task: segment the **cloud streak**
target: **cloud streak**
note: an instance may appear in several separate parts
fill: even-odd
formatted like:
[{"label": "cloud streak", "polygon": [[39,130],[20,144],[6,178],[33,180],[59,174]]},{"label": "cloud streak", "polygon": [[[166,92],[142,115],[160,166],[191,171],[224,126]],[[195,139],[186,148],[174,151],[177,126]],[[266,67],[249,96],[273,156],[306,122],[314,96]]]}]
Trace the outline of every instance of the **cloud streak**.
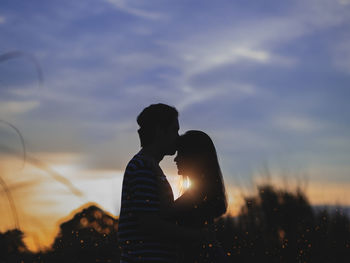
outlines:
[{"label": "cloud streak", "polygon": [[138,8],[132,7],[130,6],[130,2],[134,2],[134,4],[138,2],[133,1],[117,0],[106,0],[119,10],[135,16],[140,18],[154,20],[161,20],[167,17],[163,14],[155,12],[143,10],[142,8]]},{"label": "cloud streak", "polygon": [[5,17],[0,15],[0,25],[3,24],[7,23],[6,22],[6,18]]},{"label": "cloud streak", "polygon": [[0,116],[6,118],[13,115],[21,114],[26,113],[36,108],[40,105],[39,101],[9,101],[5,102],[1,102],[3,103],[0,105],[0,112],[1,112],[6,115]]}]

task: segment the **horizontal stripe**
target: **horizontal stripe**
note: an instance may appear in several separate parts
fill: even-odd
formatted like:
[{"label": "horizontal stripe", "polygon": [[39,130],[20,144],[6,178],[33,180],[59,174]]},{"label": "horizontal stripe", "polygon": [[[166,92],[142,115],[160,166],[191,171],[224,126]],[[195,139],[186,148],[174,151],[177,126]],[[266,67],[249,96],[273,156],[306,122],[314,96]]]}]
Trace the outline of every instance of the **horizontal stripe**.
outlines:
[{"label": "horizontal stripe", "polygon": [[121,202],[125,205],[132,204],[138,205],[136,204],[146,204],[147,206],[149,205],[156,206],[160,204],[160,201],[152,201],[148,199],[140,199],[136,200],[125,200]]},{"label": "horizontal stripe", "polygon": [[138,194],[134,196],[135,200],[147,200],[151,201],[158,202],[160,201],[159,197],[155,197],[150,195],[143,195],[145,194],[141,195]]},{"label": "horizontal stripe", "polygon": [[151,209],[155,209],[160,210],[159,205],[149,204],[146,202],[142,203],[134,204],[133,203],[127,204],[123,204],[122,210],[123,212],[127,212],[132,213],[134,211],[139,211],[140,208]]},{"label": "horizontal stripe", "polygon": [[138,196],[148,197],[155,198],[159,199],[159,196],[153,193],[146,192],[140,191],[135,191],[134,194],[135,197]]},{"label": "horizontal stripe", "polygon": [[125,171],[124,176],[124,180],[127,184],[128,183],[134,179],[139,178],[145,178],[152,179],[156,182],[158,182],[159,178],[160,179],[162,178],[153,173],[153,171],[147,172],[143,172],[149,170],[136,170],[134,171],[130,171],[132,172]]},{"label": "horizontal stripe", "polygon": [[160,208],[156,207],[133,207],[129,208],[124,208],[123,211],[126,212],[156,212],[160,210]]},{"label": "horizontal stripe", "polygon": [[144,161],[139,158],[141,157],[135,156],[130,160],[133,162],[137,162],[138,164],[138,166],[144,167],[145,165],[144,166]]},{"label": "horizontal stripe", "polygon": [[118,225],[118,230],[125,228],[127,228],[131,226],[137,225],[139,222],[139,220],[135,217],[128,217],[130,218],[126,218],[129,220],[125,220]]},{"label": "horizontal stripe", "polygon": [[127,166],[127,169],[129,169],[133,170],[138,168],[138,167],[135,163],[129,162]]},{"label": "horizontal stripe", "polygon": [[138,185],[133,185],[127,188],[132,192],[141,191],[153,190],[152,191],[157,194],[159,193],[158,191],[158,187],[154,186],[146,185],[142,185],[136,184]]},{"label": "horizontal stripe", "polygon": [[[128,184],[127,189],[131,189],[130,190],[136,187],[145,187],[143,186],[151,187],[155,189],[159,189],[158,185],[155,181],[151,181],[139,179],[140,180],[137,180],[133,183],[132,184]],[[133,190],[132,192],[134,192]]]},{"label": "horizontal stripe", "polygon": [[118,225],[118,229],[132,225],[135,225],[136,221],[134,222],[124,222],[126,223],[122,222],[124,223],[119,223]]},{"label": "horizontal stripe", "polygon": [[123,233],[124,229],[126,231],[132,229],[138,229],[139,225],[139,224],[135,222],[135,223],[134,225],[130,225],[122,227],[118,227],[118,234]]},{"label": "horizontal stripe", "polygon": [[128,200],[123,200],[121,206],[121,214],[124,209],[129,209],[134,207],[137,208],[142,207],[146,207],[159,208],[160,206],[160,202],[159,200],[155,200],[151,201],[152,200],[148,199],[144,198],[146,199]]},{"label": "horizontal stripe", "polygon": [[138,176],[136,177],[130,178],[128,181],[128,183],[129,185],[143,183],[147,182],[148,183],[157,184],[158,181],[157,180],[154,176],[150,177]]},{"label": "horizontal stripe", "polygon": [[139,169],[136,169],[138,170],[126,170],[125,173],[127,175],[140,175],[138,174],[145,175],[154,175],[154,172],[151,170],[141,169],[143,170]]}]

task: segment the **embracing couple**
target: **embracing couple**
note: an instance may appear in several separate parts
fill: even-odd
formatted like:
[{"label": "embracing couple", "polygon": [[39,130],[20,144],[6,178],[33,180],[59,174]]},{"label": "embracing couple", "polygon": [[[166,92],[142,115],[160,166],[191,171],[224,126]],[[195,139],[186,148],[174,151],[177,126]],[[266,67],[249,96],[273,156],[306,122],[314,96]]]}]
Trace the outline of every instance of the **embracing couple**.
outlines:
[{"label": "embracing couple", "polygon": [[[152,104],[141,112],[137,118],[137,122],[140,127],[138,131],[141,143],[141,150],[131,159],[126,168],[123,181],[121,207],[118,230],[118,236],[122,263],[145,262],[153,263],[170,262],[190,263],[199,262],[227,262],[225,255],[215,238],[215,232],[213,228],[214,218],[221,216],[226,212],[227,204],[223,180],[214,144],[208,135],[201,131],[190,130],[179,137],[179,130],[178,113],[175,108],[164,104]],[[178,199],[174,200],[172,190],[159,164],[165,155],[173,155],[178,152],[174,160],[177,165],[179,175],[186,176],[190,179],[191,185]]]}]

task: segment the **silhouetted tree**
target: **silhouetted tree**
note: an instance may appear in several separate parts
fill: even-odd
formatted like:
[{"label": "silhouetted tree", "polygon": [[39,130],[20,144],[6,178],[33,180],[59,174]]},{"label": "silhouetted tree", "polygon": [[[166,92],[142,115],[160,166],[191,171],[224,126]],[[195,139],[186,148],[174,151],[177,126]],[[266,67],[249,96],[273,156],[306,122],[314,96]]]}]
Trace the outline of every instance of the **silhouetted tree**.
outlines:
[{"label": "silhouetted tree", "polygon": [[23,241],[23,239],[24,235],[22,231],[17,229],[12,229],[14,230],[9,230],[3,233],[0,232],[0,262],[12,263],[13,262],[27,262],[32,260],[33,256],[28,250],[26,246]]},{"label": "silhouetted tree", "polygon": [[119,251],[116,234],[118,221],[96,206],[91,206],[78,213],[70,220],[61,224],[59,233],[52,246],[52,251],[44,256],[47,262],[101,262],[118,262],[119,258]]}]

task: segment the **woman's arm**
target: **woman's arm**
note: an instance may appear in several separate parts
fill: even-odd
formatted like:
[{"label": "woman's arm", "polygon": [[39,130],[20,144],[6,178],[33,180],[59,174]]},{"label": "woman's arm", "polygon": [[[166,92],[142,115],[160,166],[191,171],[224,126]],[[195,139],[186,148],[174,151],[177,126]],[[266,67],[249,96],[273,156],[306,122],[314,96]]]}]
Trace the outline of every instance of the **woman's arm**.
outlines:
[{"label": "woman's arm", "polygon": [[197,198],[197,200],[195,195],[197,194],[192,191],[188,190],[186,192],[177,199],[170,206],[164,207],[163,206],[162,211],[161,216],[165,218],[178,218],[189,213],[190,212],[192,213],[195,208],[197,207],[196,203],[198,203],[200,199],[201,198]]},{"label": "woman's arm", "polygon": [[224,200],[209,198],[206,196],[202,196],[193,192],[186,192],[174,202],[172,206],[165,209],[164,214],[171,217],[180,218],[188,216],[189,213],[191,213],[191,217],[198,217],[202,219],[213,219],[222,215],[226,212],[226,205]]}]

